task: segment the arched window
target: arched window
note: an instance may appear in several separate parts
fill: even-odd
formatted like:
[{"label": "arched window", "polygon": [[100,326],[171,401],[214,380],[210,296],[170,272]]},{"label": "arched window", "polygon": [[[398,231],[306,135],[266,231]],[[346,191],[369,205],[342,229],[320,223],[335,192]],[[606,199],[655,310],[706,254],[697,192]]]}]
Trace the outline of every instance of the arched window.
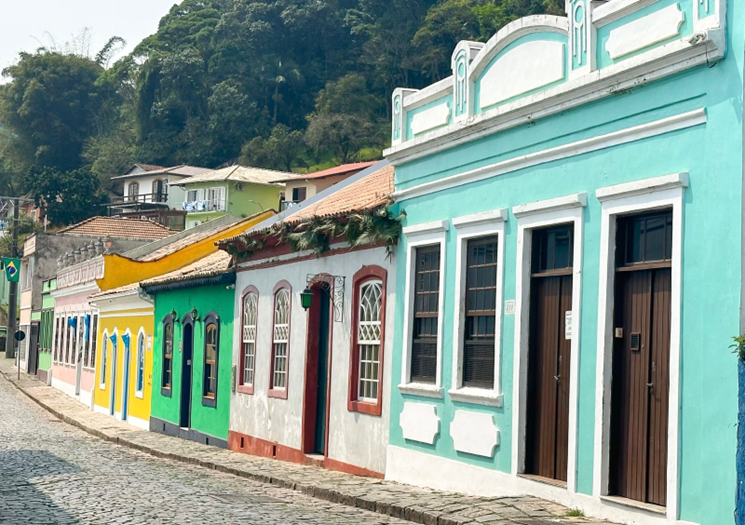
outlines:
[{"label": "arched window", "polygon": [[203,390],[203,406],[216,407],[216,402],[218,382],[218,360],[219,338],[219,321],[218,316],[214,313],[209,313],[204,320],[205,329],[204,342]]},{"label": "arched window", "polygon": [[159,179],[155,179],[152,184],[152,201],[158,203],[162,203],[167,201],[167,188],[166,181]]},{"label": "arched window", "polygon": [[139,183],[135,182],[130,182],[128,188],[128,192],[129,200],[134,201],[136,201],[138,197],[139,193]]},{"label": "arched window", "polygon": [[136,367],[136,371],[135,394],[141,396],[143,395],[144,383],[144,372],[145,350],[145,335],[143,331],[140,331],[138,335],[137,344]]},{"label": "arched window", "polygon": [[107,377],[108,353],[109,344],[109,340],[108,331],[103,331],[102,346],[101,358],[100,373],[100,388],[105,389]]},{"label": "arched window", "polygon": [[288,283],[279,283],[275,289],[272,354],[271,366],[270,389],[269,396],[274,397],[287,398],[287,382],[289,351],[290,331],[291,294]]},{"label": "arched window", "polygon": [[258,306],[258,291],[254,288],[249,288],[243,299],[242,328],[241,364],[240,385],[240,391],[244,393],[253,393],[253,389],[255,372],[255,348],[257,328]]},{"label": "arched window", "polygon": [[174,316],[169,314],[163,321],[162,366],[161,385],[163,395],[170,396],[172,381],[173,352],[174,340]]},{"label": "arched window", "polygon": [[349,410],[362,412],[379,416],[382,412],[382,390],[385,324],[385,296],[387,272],[378,266],[367,266],[356,273],[353,280],[353,327],[350,363],[351,368],[350,375]]}]

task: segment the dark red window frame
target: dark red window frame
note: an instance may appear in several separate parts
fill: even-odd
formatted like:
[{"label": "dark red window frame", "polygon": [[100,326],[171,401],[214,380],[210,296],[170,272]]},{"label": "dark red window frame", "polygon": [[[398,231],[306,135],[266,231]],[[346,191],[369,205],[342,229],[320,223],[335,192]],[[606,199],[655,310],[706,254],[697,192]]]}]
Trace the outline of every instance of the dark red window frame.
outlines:
[{"label": "dark red window frame", "polygon": [[[257,338],[254,343],[254,384],[250,385],[246,385],[244,381],[245,345],[243,341],[243,326],[245,311],[245,300],[248,295],[252,293],[257,296],[257,311],[260,298],[259,290],[254,286],[250,285],[245,288],[241,296],[240,325],[240,335],[239,340],[240,350],[239,355],[240,355],[237,392],[250,395],[253,395],[256,380],[257,348]],[[258,320],[257,322],[257,332],[258,330]],[[273,348],[273,340],[272,345]]]},{"label": "dark red window frame", "polygon": [[[276,284],[273,290],[272,313],[272,329],[271,336],[270,369],[268,397],[280,399],[287,399],[289,388],[289,367],[290,361],[292,318],[292,286],[288,281],[282,280]],[[289,292],[288,315],[288,337],[286,355],[285,388],[274,388],[274,382],[275,349],[274,336],[274,331],[276,319],[276,297],[281,289],[285,289]]]},{"label": "dark red window frame", "polygon": [[[384,368],[387,287],[387,271],[379,266],[366,266],[359,270],[353,277],[353,290],[351,336],[350,365],[349,391],[348,398],[348,410],[381,417],[383,404]],[[379,357],[377,402],[373,403],[359,400],[359,359],[358,330],[360,291],[365,282],[376,280],[382,281],[381,311],[381,327]]]}]

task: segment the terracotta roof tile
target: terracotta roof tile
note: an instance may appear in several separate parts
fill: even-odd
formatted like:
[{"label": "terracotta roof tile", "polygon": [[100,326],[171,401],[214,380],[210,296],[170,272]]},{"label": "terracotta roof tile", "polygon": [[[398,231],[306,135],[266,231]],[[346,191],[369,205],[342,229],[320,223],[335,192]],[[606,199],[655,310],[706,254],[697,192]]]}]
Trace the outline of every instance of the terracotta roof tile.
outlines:
[{"label": "terracotta roof tile", "polygon": [[203,173],[184,180],[177,183],[180,185],[218,181],[234,181],[267,185],[273,184],[288,177],[291,173],[252,167],[236,166],[232,166],[227,168]]},{"label": "terracotta roof tile", "polygon": [[335,192],[323,199],[301,210],[282,221],[287,224],[293,224],[312,217],[338,215],[360,210],[373,208],[385,204],[389,199],[394,189],[394,167],[389,165]]},{"label": "terracotta roof tile", "polygon": [[151,286],[202,277],[208,277],[226,272],[229,268],[231,257],[227,252],[222,251],[218,251],[202,259],[175,271],[143,281],[140,285],[145,286]]},{"label": "terracotta roof tile", "polygon": [[159,240],[177,232],[152,221],[130,218],[97,216],[63,229],[58,232],[62,234],[119,238],[128,239]]},{"label": "terracotta roof tile", "polygon": [[377,163],[379,161],[374,161],[370,162],[362,162],[342,165],[316,172],[307,174],[301,174],[279,181],[282,182],[287,182],[320,179],[333,176],[346,175],[352,175],[361,171]]},{"label": "terracotta roof tile", "polygon": [[139,283],[135,282],[116,288],[95,293],[90,296],[92,298],[98,298],[115,295],[136,290],[139,288]]},{"label": "terracotta roof tile", "polygon": [[167,169],[163,166],[160,166],[148,164],[140,163],[135,163],[134,166],[136,166],[146,171],[155,171]]}]

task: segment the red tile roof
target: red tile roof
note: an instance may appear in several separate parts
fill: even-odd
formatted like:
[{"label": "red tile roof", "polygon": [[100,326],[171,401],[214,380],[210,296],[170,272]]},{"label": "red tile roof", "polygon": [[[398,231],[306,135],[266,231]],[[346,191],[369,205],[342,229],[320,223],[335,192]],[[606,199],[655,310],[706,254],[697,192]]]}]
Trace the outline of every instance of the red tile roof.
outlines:
[{"label": "red tile roof", "polygon": [[371,162],[365,162],[346,164],[313,173],[297,175],[294,177],[283,179],[276,182],[286,182],[321,179],[336,176],[347,175],[351,176],[377,163],[379,161],[373,161]]},{"label": "red tile roof", "polygon": [[135,163],[134,166],[138,167],[146,171],[155,171],[167,169],[165,167],[161,166],[147,164],[139,163]]},{"label": "red tile roof", "polygon": [[191,264],[174,271],[149,279],[140,283],[143,286],[150,286],[169,283],[203,277],[209,277],[227,272],[230,268],[231,257],[227,252],[218,250],[204,258]]},{"label": "red tile roof", "polygon": [[361,210],[375,208],[388,202],[394,189],[394,167],[389,165],[331,194],[315,203],[304,208],[293,214],[282,222],[289,224],[300,222],[305,219],[313,217],[335,216]]},{"label": "red tile roof", "polygon": [[158,240],[176,233],[175,231],[152,221],[130,218],[97,216],[63,229],[57,232],[61,234],[120,238],[127,239]]}]

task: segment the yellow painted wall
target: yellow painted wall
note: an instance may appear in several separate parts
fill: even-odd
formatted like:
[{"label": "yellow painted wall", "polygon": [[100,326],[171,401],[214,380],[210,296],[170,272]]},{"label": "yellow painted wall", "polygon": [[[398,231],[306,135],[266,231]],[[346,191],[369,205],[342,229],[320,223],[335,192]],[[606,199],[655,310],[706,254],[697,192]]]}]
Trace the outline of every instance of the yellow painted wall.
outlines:
[{"label": "yellow painted wall", "polygon": [[198,242],[187,246],[173,253],[155,261],[135,261],[124,257],[118,254],[104,254],[104,277],[97,282],[102,292],[158,276],[179,269],[207,256],[216,251],[215,242],[220,240],[238,235],[247,229],[273,216],[275,212],[270,210],[240,222],[231,228],[219,232]]},{"label": "yellow painted wall", "polygon": [[[102,408],[106,413],[110,413],[110,401],[114,358],[111,340],[104,346],[104,337],[109,337],[117,330],[116,370],[114,384],[115,391],[114,406],[116,414],[122,412],[125,347],[121,337],[128,329],[131,335],[129,364],[128,414],[148,423],[150,417],[152,384],[154,324],[153,315],[154,311],[152,306],[145,308],[102,312],[103,317],[99,321],[97,362],[96,367],[96,386],[94,390],[94,402],[96,406]],[[144,330],[145,342],[144,376],[142,398],[136,396],[136,374],[137,340],[141,329]],[[101,385],[101,369],[104,347],[107,352],[106,384]]]}]

